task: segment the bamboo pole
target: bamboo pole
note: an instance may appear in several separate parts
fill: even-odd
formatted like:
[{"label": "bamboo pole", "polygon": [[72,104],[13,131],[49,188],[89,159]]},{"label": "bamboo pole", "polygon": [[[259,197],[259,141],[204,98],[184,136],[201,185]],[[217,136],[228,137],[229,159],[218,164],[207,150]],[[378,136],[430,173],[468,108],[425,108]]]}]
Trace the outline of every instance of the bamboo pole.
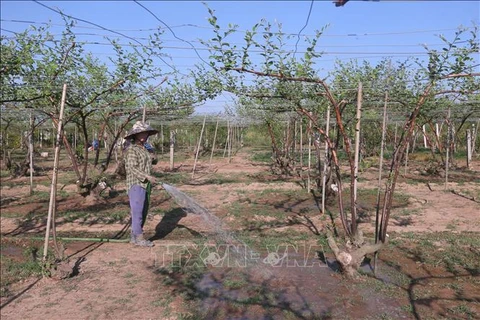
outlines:
[{"label": "bamboo pole", "polygon": [[74,149],[76,152],[77,148],[77,142],[78,136],[77,127],[75,124],[74,129]]},{"label": "bamboo pole", "polygon": [[418,130],[414,130],[413,135],[412,142],[412,146],[410,152],[413,153],[414,153],[416,145],[418,134]]},{"label": "bamboo pole", "polygon": [[397,138],[398,124],[399,123],[395,122],[394,137],[394,145],[397,145]]},{"label": "bamboo pole", "polygon": [[147,107],[146,109],[146,104],[144,104],[143,109],[142,122],[145,123],[146,119],[146,111]]},{"label": "bamboo pole", "polygon": [[209,164],[211,165],[212,160],[214,152],[216,140],[219,123],[219,120],[217,116],[217,119],[215,131],[213,140],[212,145],[211,155],[210,158],[210,162]]},{"label": "bamboo pole", "polygon": [[[383,114],[382,131],[381,146],[380,151],[379,166],[378,187],[376,205],[375,233],[375,243],[378,243],[379,239],[379,232],[380,206],[381,184],[382,178],[384,149],[386,132],[387,107],[388,95],[388,90],[385,93],[385,98]],[[376,272],[377,268],[377,264],[378,252],[375,252],[374,259],[374,267],[373,271]]]},{"label": "bamboo pole", "polygon": [[170,170],[173,170],[174,168],[174,155],[175,137],[175,132],[171,127],[170,129]]},{"label": "bamboo pole", "polygon": [[450,138],[451,130],[450,119],[451,113],[450,106],[448,107],[447,116],[447,135],[446,152],[445,171],[445,190],[447,190],[448,186],[449,161],[450,143]]},{"label": "bamboo pole", "polygon": [[329,165],[328,160],[328,148],[327,139],[329,136],[330,114],[330,105],[328,105],[326,113],[326,126],[325,133],[326,137],[324,142],[324,164],[322,182],[322,213],[325,213],[326,193],[326,183],[327,165]]},{"label": "bamboo pole", "polygon": [[452,122],[451,125],[451,135],[452,153],[452,157],[453,159],[454,155],[457,151],[456,134],[456,129],[454,124]]},{"label": "bamboo pole", "polygon": [[161,124],[161,134],[160,132],[161,136],[161,154],[163,157],[164,151],[164,137],[163,124]]},{"label": "bamboo pole", "polygon": [[29,158],[30,178],[30,195],[33,195],[33,169],[34,171],[33,164],[33,150],[34,152],[33,143],[33,139],[34,121],[32,113],[31,111],[30,114],[30,124],[29,143]]},{"label": "bamboo pole", "polygon": [[225,146],[224,150],[223,157],[224,158],[226,154],[228,145],[229,144],[230,134],[230,129],[229,120],[227,120],[227,134]]},{"label": "bamboo pole", "polygon": [[424,144],[424,148],[426,149],[428,147],[427,142],[426,132],[426,128],[425,123],[422,127],[423,138]]},{"label": "bamboo pole", "polygon": [[[303,170],[303,122],[301,118],[300,120],[300,129],[299,127],[300,133],[300,144],[299,148],[300,156],[300,165],[301,173]],[[303,177],[303,174],[302,175]]]},{"label": "bamboo pole", "polygon": [[292,161],[293,161],[292,165],[295,171],[296,165],[296,159],[297,141],[297,120],[298,119],[294,118],[294,125],[293,142]]},{"label": "bamboo pole", "polygon": [[353,191],[352,222],[352,233],[355,234],[356,216],[357,196],[358,173],[359,161],[360,139],[361,120],[362,98],[362,84],[360,81],[358,89],[357,106],[356,115],[355,138],[354,171]]},{"label": "bamboo pole", "polygon": [[312,137],[312,122],[310,119],[309,124],[309,129],[307,132],[309,133],[308,140],[308,167],[307,174],[308,172],[307,179],[307,192],[309,193],[311,189],[311,176],[310,172],[311,166],[311,155]]},{"label": "bamboo pole", "polygon": [[195,171],[198,158],[201,144],[202,139],[205,127],[206,120],[206,116],[205,114],[199,140],[197,146],[196,154],[195,156],[193,168],[192,173],[192,180],[194,177]]},{"label": "bamboo pole", "polygon": [[[43,261],[45,261],[47,256],[48,250],[48,246],[50,235],[50,227],[52,224],[52,220],[55,219],[55,206],[57,177],[58,173],[58,168],[60,149],[60,144],[63,128],[63,115],[66,97],[66,93],[67,85],[64,83],[63,88],[61,102],[58,124],[57,130],[57,134],[55,150],[54,157],[54,162],[52,178],[51,186],[50,199],[47,220],[45,238],[43,257]],[[52,234],[56,231],[52,230]]]},{"label": "bamboo pole", "polygon": [[471,169],[472,153],[472,140],[471,131],[472,130],[468,129],[466,131],[466,137],[467,155],[467,169]]},{"label": "bamboo pole", "polygon": [[231,133],[229,133],[229,137],[228,150],[228,163],[231,163],[232,151],[232,147],[233,133],[233,129],[230,125],[230,127],[229,131],[231,131]]},{"label": "bamboo pole", "polygon": [[478,120],[476,125],[474,124],[472,124],[472,136],[473,134],[472,141],[472,147],[473,155],[477,154],[476,153],[476,141],[478,134],[478,130],[480,126],[480,120]]}]

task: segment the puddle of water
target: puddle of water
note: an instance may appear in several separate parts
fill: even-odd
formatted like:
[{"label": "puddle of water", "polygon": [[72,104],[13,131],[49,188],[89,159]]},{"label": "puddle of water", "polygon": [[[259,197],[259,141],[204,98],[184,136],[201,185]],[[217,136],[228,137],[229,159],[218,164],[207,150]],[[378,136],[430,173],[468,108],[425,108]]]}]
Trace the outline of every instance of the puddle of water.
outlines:
[{"label": "puddle of water", "polygon": [[[267,268],[269,276],[255,268],[239,268],[211,267],[196,284],[196,289],[201,299],[202,308],[205,312],[205,317],[209,319],[283,319],[287,318],[310,319],[333,319],[349,317],[361,319],[380,314],[387,314],[394,318],[403,318],[407,317],[395,301],[376,293],[371,289],[361,290],[344,279],[328,265],[318,259],[306,258],[302,252],[289,252],[287,261],[274,265],[262,264],[262,268]],[[263,252],[261,258],[268,260],[269,254]]]},{"label": "puddle of water", "polygon": [[[213,240],[218,244],[227,245],[228,251],[211,251],[203,262],[209,266],[208,270],[194,286],[201,303],[202,317],[208,319],[275,319],[296,318],[300,319],[363,318],[379,315],[379,311],[394,318],[404,318],[402,312],[396,303],[371,290],[360,290],[342,279],[336,272],[338,268],[334,261],[320,258],[318,249],[304,247],[303,252],[288,246],[274,248],[260,253],[253,250],[231,233],[225,230],[222,221],[190,197],[172,186],[164,184],[165,189],[186,213],[200,215],[213,229]],[[372,272],[369,265],[362,265],[364,273]]]}]

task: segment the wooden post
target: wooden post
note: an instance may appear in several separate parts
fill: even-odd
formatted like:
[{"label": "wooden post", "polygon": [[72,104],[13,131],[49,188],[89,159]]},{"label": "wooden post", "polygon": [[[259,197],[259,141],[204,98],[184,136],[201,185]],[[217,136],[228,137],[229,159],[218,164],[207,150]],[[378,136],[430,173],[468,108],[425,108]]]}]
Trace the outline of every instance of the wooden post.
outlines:
[{"label": "wooden post", "polygon": [[297,120],[298,119],[294,118],[294,127],[293,138],[292,155],[292,161],[293,161],[292,165],[295,171],[296,165],[296,157],[297,139]]},{"label": "wooden post", "polygon": [[[56,186],[57,182],[58,168],[60,149],[60,144],[63,128],[63,115],[66,97],[66,93],[67,85],[64,83],[63,88],[59,118],[58,123],[56,142],[55,150],[54,155],[54,162],[52,178],[51,186],[50,199],[47,220],[45,237],[43,257],[43,261],[45,261],[48,253],[48,245],[50,234],[50,227],[52,224],[52,220],[56,219],[55,218],[56,194]],[[55,230],[52,231],[54,234]]]},{"label": "wooden post", "polygon": [[452,153],[452,159],[457,150],[456,139],[456,129],[454,124],[452,123],[450,124],[451,130],[451,135]]},{"label": "wooden post", "polygon": [[78,134],[77,129],[78,131],[76,124],[74,127],[74,148],[76,152],[77,148],[77,144]]},{"label": "wooden post", "polygon": [[217,118],[216,127],[215,129],[214,138],[213,138],[211,154],[210,158],[210,162],[209,164],[211,165],[212,160],[214,152],[216,140],[218,128],[219,122],[218,116]]},{"label": "wooden post", "polygon": [[225,146],[223,155],[223,159],[225,157],[227,149],[229,143],[230,135],[230,129],[229,120],[227,120],[227,134]]},{"label": "wooden post", "polygon": [[195,156],[193,168],[192,173],[192,180],[194,177],[195,171],[197,162],[200,149],[202,139],[204,130],[205,128],[206,119],[206,115],[205,115],[200,135],[197,146],[196,154]]},{"label": "wooden post", "polygon": [[33,143],[33,139],[34,121],[32,113],[31,111],[30,114],[30,125],[29,144],[29,157],[30,177],[30,195],[33,195],[33,172],[34,168],[33,163],[33,154],[34,150]]},{"label": "wooden post", "polygon": [[308,172],[307,179],[307,192],[310,193],[311,187],[311,183],[310,179],[311,179],[310,175],[311,163],[311,154],[312,136],[312,122],[310,119],[309,124],[309,129],[307,132],[309,133],[308,140],[308,167],[307,174]]},{"label": "wooden post", "polygon": [[450,106],[448,107],[447,116],[447,140],[446,151],[445,170],[445,190],[447,190],[448,186],[448,177],[450,149],[450,135],[451,131],[450,118],[450,111],[451,113]]},{"label": "wooden post", "polygon": [[395,122],[394,137],[394,144],[396,147],[397,143],[397,130],[398,124],[399,123]]},{"label": "wooden post", "polygon": [[232,147],[233,134],[233,130],[231,126],[230,125],[229,133],[228,137],[229,135],[228,152],[228,163],[231,163]]},{"label": "wooden post", "polygon": [[478,130],[480,126],[480,120],[478,120],[476,125],[474,124],[472,124],[472,152],[474,156],[476,153],[476,141],[478,134]]},{"label": "wooden post", "polygon": [[471,130],[469,129],[466,130],[466,134],[467,156],[467,169],[471,169],[472,153],[472,141]]},{"label": "wooden post", "polygon": [[300,159],[300,168],[302,173],[303,167],[303,122],[301,118],[300,120],[300,129],[299,127],[300,133],[300,144],[299,148],[300,156],[299,161]]},{"label": "wooden post", "polygon": [[418,135],[418,130],[414,130],[413,132],[412,145],[411,152],[413,153],[415,151],[416,143]]},{"label": "wooden post", "polygon": [[174,168],[174,155],[175,137],[175,132],[171,127],[170,129],[170,170],[173,170]]},{"label": "wooden post", "polygon": [[360,81],[358,89],[357,105],[356,116],[355,139],[354,169],[353,194],[352,217],[352,234],[355,235],[356,233],[356,217],[357,195],[358,173],[359,162],[360,140],[361,117],[362,99],[362,84]]},{"label": "wooden post", "polygon": [[426,132],[426,128],[425,123],[422,127],[423,138],[424,144],[424,145],[425,150],[428,146],[427,143]]},{"label": "wooden post", "polygon": [[161,124],[161,133],[160,131],[161,137],[161,154],[163,157],[164,151],[164,139],[163,124]]},{"label": "wooden post", "polygon": [[323,162],[324,164],[322,182],[322,213],[325,214],[326,192],[326,182],[327,166],[329,166],[328,157],[328,145],[326,141],[329,136],[330,114],[330,105],[327,106],[326,117],[326,126],[325,133],[326,137],[324,140],[324,160]]},{"label": "wooden post", "polygon": [[[384,147],[385,142],[386,130],[387,108],[388,94],[388,90],[385,93],[385,99],[383,112],[382,131],[381,145],[379,163],[378,189],[377,194],[376,208],[375,231],[375,243],[378,243],[379,239],[379,232],[380,206],[381,184],[382,179]],[[375,252],[374,259],[374,274],[377,269],[377,260],[378,252]]]}]

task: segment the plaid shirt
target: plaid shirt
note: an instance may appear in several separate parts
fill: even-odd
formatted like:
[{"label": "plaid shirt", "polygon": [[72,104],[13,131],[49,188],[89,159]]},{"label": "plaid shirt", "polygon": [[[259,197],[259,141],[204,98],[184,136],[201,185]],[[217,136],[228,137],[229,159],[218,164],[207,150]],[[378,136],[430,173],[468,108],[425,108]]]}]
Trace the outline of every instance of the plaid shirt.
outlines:
[{"label": "plaid shirt", "polygon": [[146,189],[148,184],[147,175],[150,175],[152,167],[151,157],[147,149],[141,146],[137,145],[131,145],[127,150],[125,158],[126,178],[127,192],[129,191],[132,185],[136,184]]}]

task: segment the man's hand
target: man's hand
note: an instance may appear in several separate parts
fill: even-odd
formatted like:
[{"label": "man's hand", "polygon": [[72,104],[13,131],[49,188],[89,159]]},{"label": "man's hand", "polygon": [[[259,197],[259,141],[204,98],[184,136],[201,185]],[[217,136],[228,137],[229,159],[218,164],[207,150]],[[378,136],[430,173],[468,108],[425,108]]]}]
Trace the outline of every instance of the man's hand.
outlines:
[{"label": "man's hand", "polygon": [[156,177],[149,175],[147,175],[147,180],[153,185],[157,184],[158,181]]}]

